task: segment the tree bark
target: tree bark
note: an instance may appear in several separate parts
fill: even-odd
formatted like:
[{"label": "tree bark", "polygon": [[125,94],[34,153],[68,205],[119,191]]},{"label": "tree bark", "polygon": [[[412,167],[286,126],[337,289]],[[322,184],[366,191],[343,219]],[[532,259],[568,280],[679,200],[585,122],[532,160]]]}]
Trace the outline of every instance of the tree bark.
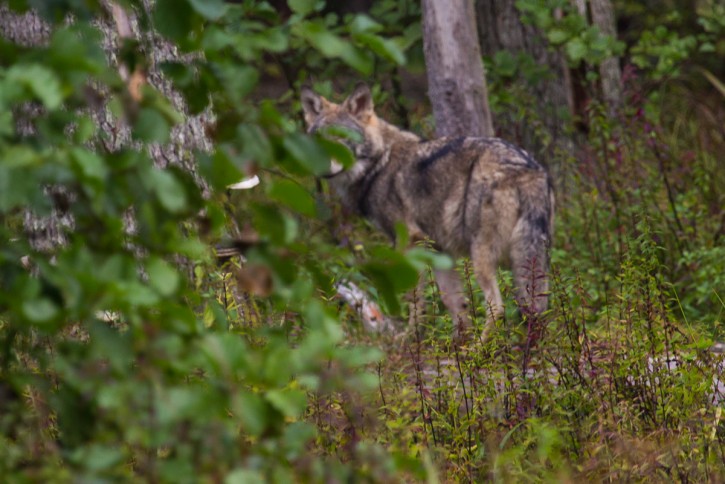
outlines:
[{"label": "tree bark", "polygon": [[[73,218],[62,208],[74,197],[61,187],[47,187],[45,191],[47,195],[53,202],[53,208],[49,217],[39,217],[27,210],[23,214],[24,229],[32,247],[37,250],[48,251],[66,242],[65,233],[73,228]],[[0,2],[0,38],[24,47],[40,46],[46,44],[50,37],[52,30],[49,25],[32,12],[20,14],[10,11],[5,2]],[[35,132],[34,120],[42,114],[42,108],[38,105],[28,103],[13,111],[17,131],[20,136],[30,136]]]},{"label": "tree bark", "polygon": [[42,45],[50,38],[51,29],[49,25],[32,12],[28,12],[24,14],[17,14],[10,11],[4,2],[0,2],[0,37],[17,44],[25,47]]},{"label": "tree bark", "polygon": [[[606,59],[600,64],[599,69],[601,80],[602,95],[611,113],[615,112],[619,107],[621,103],[621,70],[618,57],[611,57]],[[616,21],[611,0],[589,0],[591,14],[592,24],[598,27],[602,33],[617,38]]]},{"label": "tree bark", "polygon": [[[538,80],[532,88],[536,102],[533,109],[551,137],[551,146],[560,141],[568,142],[562,129],[569,117],[573,109],[571,82],[566,62],[563,53],[549,49],[547,40],[537,28],[521,21],[521,15],[512,0],[476,0],[476,11],[482,51],[484,55],[493,57],[499,51],[528,54],[536,64],[547,67],[551,75]],[[497,113],[500,120],[498,127],[501,136],[523,146],[540,157],[543,146],[540,135],[536,135],[536,125],[522,123],[517,114]]]},{"label": "tree bark", "polygon": [[[143,79],[166,96],[181,113],[188,113],[182,96],[175,92],[170,82],[165,79],[158,68],[158,63],[170,60],[178,61],[181,57],[173,45],[153,33],[142,37],[134,13],[121,11],[120,7],[109,0],[104,0],[103,4],[111,13],[108,18],[99,18],[96,24],[104,35],[103,46],[110,64],[116,66],[123,77],[129,78],[136,73],[129,73],[117,58],[121,37],[134,37],[147,45],[148,70]],[[192,152],[197,149],[210,150],[211,144],[205,132],[205,127],[212,117],[212,113],[208,111],[195,116],[186,116],[184,122],[172,129],[170,142],[164,145],[155,144],[149,145],[149,153],[157,166],[164,167],[170,164],[179,165],[194,175],[198,183],[206,193],[206,186],[202,179],[196,175],[195,161]],[[24,218],[25,231],[34,250],[51,251],[65,242],[65,233],[73,229],[73,220],[63,209],[63,200],[72,200],[73,194],[58,187],[50,187],[46,190],[55,203],[51,216],[39,217],[34,213],[26,212]],[[47,43],[53,28],[33,12],[18,14],[9,10],[5,2],[0,0],[0,37],[23,46],[38,46]],[[131,141],[130,125],[115,118],[102,102],[90,113],[100,129],[106,134],[104,142],[106,151],[115,151]],[[43,113],[39,106],[25,106],[16,116],[19,133],[29,135],[34,131],[34,119]],[[129,217],[127,224],[132,231],[133,220]],[[151,3],[146,1],[146,9],[151,10]]]},{"label": "tree bark", "polygon": [[475,13],[472,2],[466,0],[422,0],[424,52],[429,86],[429,93],[436,125],[436,133],[440,136],[494,136],[493,124],[488,103],[488,95],[484,71],[475,23]]},{"label": "tree bark", "polygon": [[[473,3],[469,0],[422,0],[424,53],[429,87],[429,93],[438,136],[477,136],[492,137],[494,133],[492,118],[488,102],[488,93],[476,27]],[[471,325],[465,290],[455,269],[436,271],[436,279],[443,301],[451,314],[454,327],[454,338],[460,342],[465,337],[465,333]],[[413,326],[417,327],[423,305],[418,300],[426,281],[423,275],[410,305],[410,319]]]},{"label": "tree bark", "polygon": [[[602,33],[617,38],[616,20],[611,0],[573,0],[575,7],[580,15],[589,23],[598,27]],[[618,58],[614,57],[606,58],[600,65],[599,69],[602,97],[608,108],[610,114],[615,112],[621,104],[621,70]]]}]

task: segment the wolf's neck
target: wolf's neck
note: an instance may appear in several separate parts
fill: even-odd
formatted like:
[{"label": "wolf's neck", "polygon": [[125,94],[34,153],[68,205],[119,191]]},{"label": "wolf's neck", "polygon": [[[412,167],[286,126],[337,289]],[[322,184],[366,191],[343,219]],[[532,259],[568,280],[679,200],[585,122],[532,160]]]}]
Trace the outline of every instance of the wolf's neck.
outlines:
[{"label": "wolf's neck", "polygon": [[378,118],[383,139],[387,141],[392,146],[393,144],[397,145],[414,144],[420,143],[422,138],[412,132],[401,129],[394,125],[382,119]]}]

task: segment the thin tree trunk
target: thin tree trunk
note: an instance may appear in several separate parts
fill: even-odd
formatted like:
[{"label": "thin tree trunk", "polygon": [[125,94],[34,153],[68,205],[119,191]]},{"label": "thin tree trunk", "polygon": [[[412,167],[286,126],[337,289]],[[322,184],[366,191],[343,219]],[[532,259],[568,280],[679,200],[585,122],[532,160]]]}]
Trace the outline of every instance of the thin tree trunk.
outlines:
[{"label": "thin tree trunk", "polygon": [[[611,57],[606,59],[600,64],[599,68],[603,98],[607,105],[610,113],[616,111],[621,103],[621,70],[618,57]],[[589,0],[590,8],[591,12],[592,24],[598,27],[602,33],[617,38],[616,21],[611,0]]]},{"label": "thin tree trunk", "polygon": [[475,21],[475,13],[472,2],[465,0],[423,0],[422,4],[424,37],[424,50],[429,87],[429,93],[436,125],[436,133],[440,136],[494,136],[493,124],[488,103],[488,94]]},{"label": "thin tree trunk", "polygon": [[[601,32],[615,38],[617,37],[616,22],[613,6],[610,0],[572,0],[577,11],[589,24],[597,26]],[[607,106],[610,113],[614,113],[618,109],[621,104],[621,69],[619,63],[619,59],[615,57],[611,57],[604,60],[599,66],[599,71],[601,82],[601,89],[602,97]]]},{"label": "thin tree trunk", "polygon": [[[492,118],[488,102],[488,93],[476,26],[474,4],[469,0],[422,0],[424,51],[429,88],[429,93],[438,136],[479,136],[492,137],[494,133]],[[467,309],[465,289],[455,269],[436,271],[436,280],[443,300],[451,313],[454,327],[454,337],[458,340],[464,337],[465,330],[471,327],[470,313]],[[419,299],[425,285],[425,277],[422,276],[410,307],[411,326],[416,328],[424,305]]]}]

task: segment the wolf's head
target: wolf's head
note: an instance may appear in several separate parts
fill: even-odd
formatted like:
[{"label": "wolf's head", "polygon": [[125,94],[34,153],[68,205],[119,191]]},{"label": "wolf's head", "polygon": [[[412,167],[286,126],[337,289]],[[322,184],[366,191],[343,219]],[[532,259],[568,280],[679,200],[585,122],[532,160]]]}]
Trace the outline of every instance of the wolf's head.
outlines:
[{"label": "wolf's head", "polygon": [[[355,179],[381,158],[385,150],[381,127],[384,122],[375,115],[370,88],[366,85],[360,82],[351,95],[341,104],[333,103],[306,87],[302,89],[301,100],[308,133],[312,133],[331,128],[338,128],[342,131],[350,132],[350,136],[339,137],[338,141],[347,145],[355,156],[356,162],[353,167],[345,171],[344,178]],[[333,160],[331,164],[330,176],[339,175],[343,170],[343,166]]]}]

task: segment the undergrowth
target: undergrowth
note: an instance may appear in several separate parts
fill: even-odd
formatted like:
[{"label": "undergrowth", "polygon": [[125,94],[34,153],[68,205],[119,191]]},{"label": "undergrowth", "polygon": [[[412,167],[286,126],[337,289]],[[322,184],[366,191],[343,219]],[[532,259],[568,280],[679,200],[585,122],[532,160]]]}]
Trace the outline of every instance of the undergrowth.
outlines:
[{"label": "undergrowth", "polygon": [[[429,271],[401,311],[400,293],[415,286],[420,267],[444,260],[431,252],[391,249],[379,234],[343,213],[315,177],[328,173],[329,159],[352,155],[336,143],[319,144],[302,133],[292,93],[312,77],[330,95],[334,81],[370,77],[383,118],[422,117],[423,107],[401,97],[406,55],[420,67],[423,50],[417,5],[383,0],[371,14],[333,14],[319,1],[289,1],[289,16],[261,2],[138,1],[110,2],[9,2],[9,8],[24,16],[34,6],[53,29],[48,42],[32,47],[0,42],[0,199],[0,476],[11,482],[359,482],[421,481],[436,482],[725,481],[725,448],[723,360],[709,348],[724,336],[725,288],[725,175],[719,164],[725,145],[719,83],[703,95],[693,79],[665,69],[694,54],[697,37],[683,42],[658,25],[630,52],[642,70],[625,69],[623,106],[614,114],[593,100],[572,124],[548,134],[528,85],[543,73],[527,59],[498,56],[488,70],[492,103],[500,131],[533,138],[556,181],[557,211],[551,258],[549,311],[541,317],[516,310],[509,272],[499,274],[507,306],[504,319],[483,342],[484,304],[467,260],[458,266],[467,286],[474,331],[463,345],[451,342],[451,324]],[[198,177],[151,156],[172,139],[172,130],[190,116],[212,110],[217,118],[205,126],[211,150],[178,149],[199,172]],[[391,314],[395,331],[375,334],[364,330],[358,311],[336,299],[335,283],[353,282]],[[110,4],[141,14],[139,39],[127,39],[112,56],[104,50],[98,19],[110,20]],[[134,87],[160,38],[177,45],[184,59],[158,65],[175,89],[173,97],[150,86]],[[226,233],[247,236],[245,258],[220,267],[209,250]],[[41,227],[27,227],[28,221],[62,215],[73,221],[58,228],[63,240],[46,251],[32,244]],[[111,116],[130,132],[131,141],[111,150],[92,113]],[[567,41],[579,64],[587,52],[582,40],[607,40],[575,21]],[[229,196],[229,182],[257,173],[263,182],[259,189]],[[275,100],[261,88],[274,73],[284,76],[288,93]],[[713,38],[722,30],[721,9],[713,7],[701,17]],[[517,2],[555,28],[547,3]],[[425,118],[399,120],[401,125],[431,127]],[[594,81],[586,93],[597,99]],[[665,59],[649,72],[647,63]],[[187,104],[171,103],[180,94]]]},{"label": "undergrowth", "polygon": [[[717,482],[725,478],[725,427],[721,421],[724,394],[722,358],[708,350],[721,333],[723,309],[722,196],[717,187],[723,180],[710,147],[723,139],[698,140],[694,122],[685,113],[672,120],[630,91],[630,102],[615,120],[608,117],[600,106],[592,105],[588,112],[590,130],[579,151],[559,154],[570,183],[558,194],[555,243],[552,252],[550,308],[543,320],[538,345],[529,348],[527,337],[531,315],[521,315],[510,302],[504,319],[486,343],[479,338],[485,315],[482,298],[466,260],[458,266],[470,292],[472,318],[477,321],[477,330],[463,347],[451,343],[451,321],[441,304],[432,274],[428,271],[410,303],[425,307],[421,318],[400,317],[396,334],[370,335],[363,330],[354,308],[339,305],[348,342],[382,347],[383,359],[367,367],[378,378],[365,392],[312,396],[306,418],[316,426],[315,451],[364,467],[371,479],[383,479],[389,474],[375,453],[387,449],[398,463],[422,460],[430,467],[409,467],[411,479],[436,474],[441,481],[653,481]],[[345,238],[356,251],[371,243],[364,228],[347,225]],[[506,301],[512,301],[511,275],[503,271],[500,276]]]}]

